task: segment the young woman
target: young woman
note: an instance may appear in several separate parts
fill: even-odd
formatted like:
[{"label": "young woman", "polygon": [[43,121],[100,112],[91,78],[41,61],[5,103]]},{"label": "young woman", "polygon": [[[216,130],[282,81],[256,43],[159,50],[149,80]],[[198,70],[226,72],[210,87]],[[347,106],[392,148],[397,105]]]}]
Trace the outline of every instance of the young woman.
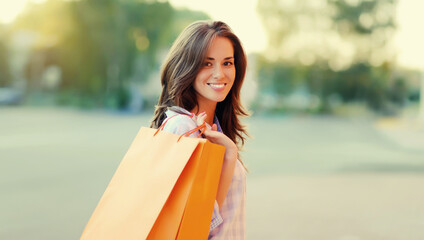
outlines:
[{"label": "young woman", "polygon": [[[244,51],[238,38],[225,23],[217,21],[213,22],[199,21],[188,26],[175,41],[164,63],[161,76],[162,92],[153,118],[151,127],[157,128],[168,118],[169,118],[163,130],[178,134],[182,134],[197,127],[196,121],[197,116],[206,122],[208,128],[203,135],[211,142],[222,145],[226,148],[222,170],[209,233],[209,239],[245,239],[245,199],[246,177],[245,169],[242,163],[238,158],[238,147],[243,145],[247,132],[240,122],[239,117],[248,115],[240,103],[240,90],[244,79],[246,68],[246,59]],[[194,137],[198,136],[199,132],[190,135]]]}]

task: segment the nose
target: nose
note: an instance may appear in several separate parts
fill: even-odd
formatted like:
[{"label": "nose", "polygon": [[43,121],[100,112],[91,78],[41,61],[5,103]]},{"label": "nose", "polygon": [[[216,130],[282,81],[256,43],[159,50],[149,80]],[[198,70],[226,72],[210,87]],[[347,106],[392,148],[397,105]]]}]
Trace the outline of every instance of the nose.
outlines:
[{"label": "nose", "polygon": [[218,65],[214,68],[213,77],[215,79],[221,79],[224,75],[222,67],[219,65]]}]

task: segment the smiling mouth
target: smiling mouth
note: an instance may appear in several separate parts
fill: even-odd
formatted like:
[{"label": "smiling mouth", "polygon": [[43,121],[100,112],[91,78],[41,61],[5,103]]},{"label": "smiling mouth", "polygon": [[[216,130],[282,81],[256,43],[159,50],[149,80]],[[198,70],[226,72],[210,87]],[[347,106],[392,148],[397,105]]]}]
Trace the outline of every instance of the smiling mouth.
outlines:
[{"label": "smiling mouth", "polygon": [[217,84],[213,83],[207,83],[207,85],[208,85],[215,90],[221,90],[225,88],[226,84],[227,83],[221,83]]}]

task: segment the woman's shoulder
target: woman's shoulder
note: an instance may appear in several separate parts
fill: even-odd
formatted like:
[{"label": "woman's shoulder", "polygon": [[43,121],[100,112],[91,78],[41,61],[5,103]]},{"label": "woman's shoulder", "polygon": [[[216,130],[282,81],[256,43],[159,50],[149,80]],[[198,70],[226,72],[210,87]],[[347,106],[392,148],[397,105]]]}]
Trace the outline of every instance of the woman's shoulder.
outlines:
[{"label": "woman's shoulder", "polygon": [[190,112],[180,111],[176,111],[173,109],[168,109],[166,112],[166,118],[163,122],[164,126],[163,130],[169,132],[176,134],[183,134],[197,127],[196,123],[189,114],[191,114]]},{"label": "woman's shoulder", "polygon": [[[197,127],[197,125],[195,121],[189,116],[187,115],[179,114],[171,117],[167,117],[164,121],[165,125],[164,128],[169,128],[167,129],[174,128],[180,126],[187,126],[192,128],[190,130]],[[166,124],[165,122],[166,120]]]}]

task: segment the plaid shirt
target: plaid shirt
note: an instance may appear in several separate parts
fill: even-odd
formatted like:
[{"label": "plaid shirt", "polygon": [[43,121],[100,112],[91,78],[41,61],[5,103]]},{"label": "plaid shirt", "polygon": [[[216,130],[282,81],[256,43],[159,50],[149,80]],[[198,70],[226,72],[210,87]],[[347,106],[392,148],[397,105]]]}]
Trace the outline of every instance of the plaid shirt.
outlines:
[{"label": "plaid shirt", "polygon": [[[214,206],[209,233],[208,240],[217,240],[221,239],[230,240],[238,240],[245,239],[245,210],[246,188],[246,173],[244,168],[239,160],[237,160],[232,181],[223,204],[220,209],[216,200]],[[171,107],[166,112],[167,118],[174,117],[165,124],[164,131],[171,132],[177,134],[182,134],[197,127],[196,123],[189,117],[185,115],[173,117],[177,114],[186,114],[194,116],[191,112],[179,107]],[[214,122],[217,125],[217,131],[223,132],[215,115]],[[197,132],[189,136],[193,137],[197,137],[199,133]]]}]

